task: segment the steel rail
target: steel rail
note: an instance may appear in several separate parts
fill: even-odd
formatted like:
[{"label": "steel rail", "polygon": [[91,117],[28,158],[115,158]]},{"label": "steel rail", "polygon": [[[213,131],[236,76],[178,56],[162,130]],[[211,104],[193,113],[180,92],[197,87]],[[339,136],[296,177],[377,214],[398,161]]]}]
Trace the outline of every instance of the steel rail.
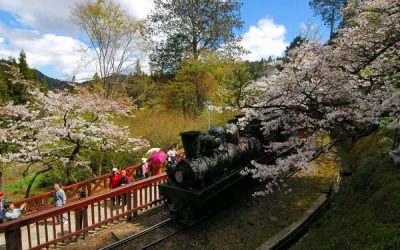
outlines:
[{"label": "steel rail", "polygon": [[[313,223],[321,217],[325,211],[326,212],[339,190],[342,178],[340,173],[332,184],[329,191],[326,193],[327,197],[324,202],[320,205],[312,212],[308,218],[290,233],[281,239],[269,249],[278,250],[288,249],[301,239],[308,231]],[[260,247],[256,249],[263,249]]]},{"label": "steel rail", "polygon": [[150,247],[155,245],[168,238],[186,229],[188,227],[186,226],[185,226],[161,238],[146,245],[139,249],[141,249],[141,250],[150,248]]},{"label": "steel rail", "polygon": [[107,247],[101,248],[101,250],[105,250],[114,249],[119,246],[142,236],[157,229],[162,227],[175,221],[175,218],[169,218],[156,224],[137,233],[129,236],[125,238],[106,246]]}]

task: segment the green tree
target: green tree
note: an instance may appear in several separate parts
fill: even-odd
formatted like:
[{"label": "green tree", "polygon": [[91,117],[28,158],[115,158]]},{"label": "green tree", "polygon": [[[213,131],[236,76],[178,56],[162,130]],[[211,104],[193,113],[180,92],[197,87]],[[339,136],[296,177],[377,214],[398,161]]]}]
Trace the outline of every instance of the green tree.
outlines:
[{"label": "green tree", "polygon": [[7,62],[4,60],[0,60],[0,104],[6,102],[9,98],[9,93],[8,86],[7,82],[8,82],[7,78],[6,71],[4,63]]},{"label": "green tree", "polygon": [[27,86],[20,82],[12,81],[12,77],[16,75],[21,78],[24,77],[21,73],[19,69],[19,65],[13,57],[9,57],[9,60],[0,60],[0,96],[1,102],[12,100],[16,104],[20,104],[25,103],[28,99]]},{"label": "green tree", "polygon": [[[205,102],[208,100],[212,100],[215,105],[221,104],[221,97],[225,93],[225,89],[234,77],[234,71],[245,68],[243,62],[237,62],[229,60],[217,53],[210,53],[203,53],[199,59],[189,58],[184,61],[181,67],[177,72],[174,78],[166,88],[164,101],[166,107],[170,110],[177,110],[182,111],[185,115],[196,116],[202,112],[205,106]],[[226,101],[223,97],[222,101]]]},{"label": "green tree", "polygon": [[174,73],[179,68],[181,63],[189,57],[198,59],[201,53],[205,51],[216,51],[222,48],[227,49],[238,48],[237,43],[240,39],[234,32],[235,29],[240,29],[243,23],[240,16],[240,12],[241,3],[237,0],[224,1],[222,0],[155,0],[155,7],[149,16],[150,24],[150,37],[165,38],[160,40],[154,40],[155,46],[151,57],[152,65],[155,71],[161,71],[168,74]]},{"label": "green tree", "polygon": [[322,20],[324,21],[324,24],[329,26],[330,30],[330,39],[332,39],[336,30],[342,19],[342,8],[346,6],[347,4],[347,0],[310,0],[309,5],[316,15],[320,15]]},{"label": "green tree", "polygon": [[26,58],[26,53],[22,50],[21,52],[20,50],[18,61],[18,67],[20,72],[26,80],[36,80],[36,75],[34,71],[29,68]]},{"label": "green tree", "polygon": [[231,77],[226,79],[224,82],[225,90],[219,94],[224,102],[232,107],[243,108],[245,103],[245,99],[259,94],[261,92],[252,86],[252,82],[253,78],[252,74],[245,69],[237,69],[232,72]]},{"label": "green tree", "polygon": [[307,41],[306,39],[299,35],[297,36],[293,39],[293,41],[288,45],[290,46],[287,46],[284,52],[285,57],[288,57],[290,50],[292,50],[292,49],[300,47],[303,43]]},{"label": "green tree", "polygon": [[137,75],[142,75],[143,73],[140,63],[140,60],[136,60],[136,64],[135,66],[134,73],[137,77]]},{"label": "green tree", "polygon": [[134,65],[135,60],[144,48],[141,33],[143,22],[136,19],[130,16],[116,3],[111,0],[77,0],[71,11],[74,22],[83,30],[84,30],[90,41],[90,47],[95,51],[97,58],[97,62],[99,70],[99,76],[103,84],[106,97],[112,98],[118,89],[124,86],[119,76],[125,71]]}]

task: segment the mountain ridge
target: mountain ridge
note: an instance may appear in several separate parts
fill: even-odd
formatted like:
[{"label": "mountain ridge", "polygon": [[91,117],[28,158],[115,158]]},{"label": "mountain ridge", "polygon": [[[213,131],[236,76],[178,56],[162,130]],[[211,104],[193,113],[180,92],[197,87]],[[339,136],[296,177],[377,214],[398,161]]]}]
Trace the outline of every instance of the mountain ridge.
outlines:
[{"label": "mountain ridge", "polygon": [[40,71],[36,69],[31,69],[36,73],[37,79],[38,81],[47,83],[48,87],[53,89],[66,88],[71,88],[71,86],[69,82],[53,78],[46,75]]}]

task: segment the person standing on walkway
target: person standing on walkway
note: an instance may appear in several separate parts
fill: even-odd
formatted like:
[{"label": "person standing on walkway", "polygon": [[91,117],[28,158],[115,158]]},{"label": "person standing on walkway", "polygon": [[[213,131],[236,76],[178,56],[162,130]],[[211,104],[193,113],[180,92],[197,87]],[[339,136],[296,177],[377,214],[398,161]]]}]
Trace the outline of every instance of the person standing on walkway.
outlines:
[{"label": "person standing on walkway", "polygon": [[127,174],[127,172],[124,168],[122,171],[121,169],[121,180],[120,184],[123,185],[129,184],[130,182],[130,178]]},{"label": "person standing on walkway", "polygon": [[[121,184],[121,176],[117,168],[114,167],[111,172],[110,180],[109,185],[110,189],[113,189],[119,187]],[[115,206],[115,197],[112,197],[112,205]],[[120,202],[120,198],[118,195],[118,203]]]},{"label": "person standing on walkway", "polygon": [[170,163],[170,167],[175,168],[175,167],[177,163],[177,152],[175,146],[176,145],[172,145],[169,149],[167,153],[168,161]]},{"label": "person standing on walkway", "polygon": [[[126,185],[130,183],[130,178],[127,174],[127,172],[124,168],[122,171],[121,169],[121,186]],[[123,194],[123,205],[126,205],[127,203],[127,194],[125,194],[127,193]]]},{"label": "person standing on walkway", "polygon": [[149,163],[149,162],[146,158],[142,158],[142,164],[141,166],[142,170],[142,174],[143,178],[145,178],[149,177],[150,168]]},{"label": "person standing on walkway", "polygon": [[[54,183],[54,189],[55,191],[53,195],[53,203],[55,207],[59,207],[65,205],[67,199],[64,191],[57,182],[55,185]],[[63,222],[64,224],[68,224],[68,219],[66,215],[62,214],[63,215],[57,216],[57,222]]]}]

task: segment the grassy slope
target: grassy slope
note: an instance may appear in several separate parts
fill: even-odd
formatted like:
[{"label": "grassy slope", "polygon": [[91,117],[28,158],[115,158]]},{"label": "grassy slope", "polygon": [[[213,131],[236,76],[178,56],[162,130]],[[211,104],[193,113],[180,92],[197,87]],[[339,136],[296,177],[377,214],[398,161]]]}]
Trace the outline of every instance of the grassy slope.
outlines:
[{"label": "grassy slope", "polygon": [[[125,121],[130,126],[132,135],[135,136],[140,136],[148,140],[153,147],[160,147],[167,151],[170,145],[174,143],[178,143],[178,147],[181,148],[179,132],[194,130],[207,131],[208,125],[208,112],[203,112],[199,117],[191,118],[183,116],[182,113],[174,112],[143,110],[139,110],[135,113],[135,117]],[[226,124],[228,120],[232,119],[239,112],[234,112],[224,111],[223,113],[211,112],[211,126],[216,125],[222,125]]]},{"label": "grassy slope", "polygon": [[344,169],[352,170],[353,175],[345,180],[340,192],[332,206],[320,221],[316,223],[305,237],[292,248],[295,249],[400,249],[400,169],[394,167],[393,163],[387,154],[391,146],[390,133],[381,131],[360,140],[352,145],[342,145],[338,150]]}]

